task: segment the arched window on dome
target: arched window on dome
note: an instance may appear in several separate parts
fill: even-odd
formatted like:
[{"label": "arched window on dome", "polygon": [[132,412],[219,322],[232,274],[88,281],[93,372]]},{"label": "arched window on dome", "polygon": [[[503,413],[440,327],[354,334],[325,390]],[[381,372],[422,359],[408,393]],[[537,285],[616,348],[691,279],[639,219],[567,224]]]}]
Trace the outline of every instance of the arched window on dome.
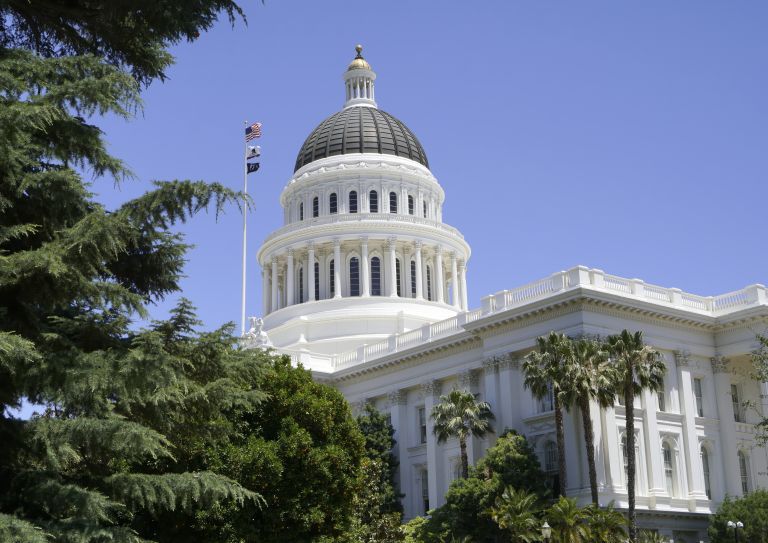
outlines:
[{"label": "arched window on dome", "polygon": [[337,195],[335,192],[330,194],[329,199],[329,210],[330,214],[336,214],[338,211],[338,206]]},{"label": "arched window on dome", "polygon": [[312,201],[312,217],[316,219],[319,215],[319,199],[318,197],[314,197]]},{"label": "arched window on dome", "polygon": [[426,268],[426,275],[427,297],[428,302],[433,300],[432,295],[432,268],[428,265]]},{"label": "arched window on dome", "polygon": [[389,193],[389,212],[392,213],[397,213],[397,196],[396,192],[393,191]]},{"label": "arched window on dome", "polygon": [[315,261],[314,266],[314,297],[316,301],[320,299],[320,294],[319,267],[319,263]]},{"label": "arched window on dome", "polygon": [[711,477],[709,457],[709,453],[706,446],[701,446],[701,459],[702,465],[705,490],[708,499],[712,499],[711,482]]},{"label": "arched window on dome", "polygon": [[411,297],[414,298],[416,297],[416,263],[413,259],[410,262],[410,281]]},{"label": "arched window on dome", "polygon": [[360,296],[360,288],[359,261],[357,257],[352,257],[349,262],[349,276],[350,296]]},{"label": "arched window on dome", "polygon": [[304,303],[304,272],[303,267],[299,267],[298,272],[298,303]]},{"label": "arched window on dome", "polygon": [[304,219],[304,206],[303,202],[299,204],[299,221],[303,221]]},{"label": "arched window on dome", "polygon": [[426,218],[427,218],[427,202],[425,201],[423,201],[423,217]]},{"label": "arched window on dome", "polygon": [[396,292],[398,297],[402,297],[401,267],[401,263],[400,259],[396,259],[396,267],[395,265],[396,271]]},{"label": "arched window on dome", "polygon": [[410,215],[414,215],[414,199],[412,195],[408,195],[408,212]]},{"label": "arched window on dome", "polygon": [[349,194],[349,213],[357,213],[358,211],[358,203],[357,192],[352,190]]},{"label": "arched window on dome", "polygon": [[369,194],[369,209],[370,213],[379,213],[378,202],[378,194],[376,190],[371,190]]},{"label": "arched window on dome", "polygon": [[329,286],[330,298],[333,298],[335,295],[335,284],[334,280],[335,272],[335,264],[334,259],[331,259],[329,263],[329,275],[328,273],[329,281]]},{"label": "arched window on dome", "polygon": [[371,296],[381,296],[381,265],[379,257],[375,256],[371,258],[370,274],[371,272]]}]

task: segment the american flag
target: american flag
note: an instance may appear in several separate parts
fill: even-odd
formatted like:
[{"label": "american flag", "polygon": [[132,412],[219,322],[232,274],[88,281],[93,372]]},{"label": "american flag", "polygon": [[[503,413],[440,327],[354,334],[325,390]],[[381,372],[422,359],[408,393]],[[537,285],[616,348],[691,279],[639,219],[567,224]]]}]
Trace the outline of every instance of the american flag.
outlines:
[{"label": "american flag", "polygon": [[250,126],[245,129],[245,135],[246,141],[251,141],[261,136],[261,122],[256,122]]}]

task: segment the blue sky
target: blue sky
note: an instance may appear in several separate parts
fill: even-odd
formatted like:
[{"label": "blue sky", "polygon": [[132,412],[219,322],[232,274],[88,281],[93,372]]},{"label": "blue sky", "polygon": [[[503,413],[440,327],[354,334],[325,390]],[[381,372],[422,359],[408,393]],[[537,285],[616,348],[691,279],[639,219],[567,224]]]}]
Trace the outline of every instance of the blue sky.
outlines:
[{"label": "blue sky", "polygon": [[[378,76],[376,95],[380,107],[404,121],[420,139],[446,195],[443,220],[461,230],[474,251],[468,266],[469,306],[478,307],[480,297],[579,264],[707,296],[768,280],[768,189],[768,2],[660,1],[631,2],[601,1],[403,1],[270,0],[244,3],[249,25],[222,22],[195,42],[173,48],[177,61],[164,83],[156,82],[144,93],[144,113],[128,123],[111,117],[99,121],[114,154],[125,160],[139,177],[116,188],[108,178],[93,182],[101,200],[111,207],[145,190],[152,179],[202,179],[242,187],[243,120],[263,122],[262,169],[249,177],[257,208],[249,217],[249,315],[261,312],[261,281],[254,255],[265,236],[282,224],[279,194],[292,173],[296,152],[315,125],[343,106],[342,74],[359,42]],[[233,207],[222,217],[200,216],[180,229],[196,247],[189,253],[183,288],[209,328],[240,317],[241,216]],[[175,296],[152,311],[163,318]]]}]

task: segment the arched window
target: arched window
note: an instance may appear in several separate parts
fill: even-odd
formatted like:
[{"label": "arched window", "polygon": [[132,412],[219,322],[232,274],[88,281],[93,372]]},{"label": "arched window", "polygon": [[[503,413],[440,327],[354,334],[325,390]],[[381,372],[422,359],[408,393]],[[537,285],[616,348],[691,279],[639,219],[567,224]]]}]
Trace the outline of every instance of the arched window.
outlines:
[{"label": "arched window", "polygon": [[349,194],[349,213],[357,213],[358,211],[358,203],[357,192],[352,190]]},{"label": "arched window", "polygon": [[412,195],[408,195],[408,212],[410,215],[414,215],[414,199]]},{"label": "arched window", "polygon": [[338,209],[337,206],[337,195],[335,192],[330,194],[329,199],[329,210],[330,214],[336,214]]},{"label": "arched window", "polygon": [[304,220],[304,206],[303,202],[299,204],[299,220],[302,221]]},{"label": "arched window", "polygon": [[701,459],[703,471],[705,490],[708,499],[712,498],[711,486],[711,482],[709,460],[709,455],[706,447],[701,447]]},{"label": "arched window", "polygon": [[557,448],[555,443],[551,441],[547,441],[544,448],[544,459],[545,471],[549,473],[558,472]]},{"label": "arched window", "polygon": [[394,191],[389,193],[389,212],[392,213],[397,213],[397,195]]},{"label": "arched window", "polygon": [[396,259],[395,264],[396,262],[396,290],[397,296],[402,297],[401,278],[401,268],[400,259]]},{"label": "arched window", "polygon": [[335,296],[335,279],[334,281],[335,273],[335,263],[333,259],[331,259],[329,265],[329,289],[331,299]]},{"label": "arched window", "polygon": [[319,216],[319,199],[318,197],[314,197],[312,201],[312,217],[315,218]]},{"label": "arched window", "polygon": [[669,496],[675,496],[675,487],[674,464],[672,451],[668,443],[664,442],[662,446],[663,460],[664,464],[665,484],[666,489]]},{"label": "arched window", "polygon": [[371,296],[381,296],[381,265],[379,257],[372,257],[371,260]]},{"label": "arched window", "polygon": [[357,257],[352,257],[349,262],[349,274],[350,296],[360,296],[360,292],[359,261]]},{"label": "arched window", "polygon": [[315,261],[314,266],[314,290],[315,300],[320,300],[320,293],[319,270],[319,263]]},{"label": "arched window", "polygon": [[369,194],[369,209],[371,213],[378,213],[379,209],[378,202],[378,194],[375,190],[371,190]]},{"label": "arched window", "polygon": [[298,291],[299,295],[298,300],[299,304],[304,302],[304,274],[303,267],[299,267],[298,274]]},{"label": "arched window", "polygon": [[416,298],[416,262],[413,260],[410,261],[411,281],[411,297]]},{"label": "arched window", "polygon": [[426,268],[427,288],[427,299],[428,301],[432,301],[432,281],[431,266],[427,266]]},{"label": "arched window", "polygon": [[423,217],[426,218],[427,218],[427,202],[425,201],[423,201]]},{"label": "arched window", "polygon": [[741,482],[741,486],[743,494],[747,494],[751,489],[751,484],[749,472],[749,460],[746,455],[744,451],[738,451],[738,457],[739,465]]}]

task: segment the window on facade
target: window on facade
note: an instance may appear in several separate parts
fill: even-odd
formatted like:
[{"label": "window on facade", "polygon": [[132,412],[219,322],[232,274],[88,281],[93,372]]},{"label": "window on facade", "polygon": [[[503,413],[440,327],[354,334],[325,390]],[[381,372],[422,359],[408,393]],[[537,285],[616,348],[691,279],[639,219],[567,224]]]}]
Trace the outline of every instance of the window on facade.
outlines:
[{"label": "window on facade", "polygon": [[400,259],[396,259],[395,263],[396,279],[396,290],[397,296],[402,297],[401,278],[401,268]]},{"label": "window on facade", "polygon": [[626,481],[628,478],[628,469],[629,461],[628,456],[627,439],[626,435],[623,435],[621,441],[623,467]]},{"label": "window on facade", "polygon": [[389,193],[389,212],[392,213],[397,213],[397,195],[394,191]]},{"label": "window on facade", "polygon": [[703,404],[702,383],[702,379],[698,378],[693,378],[693,385],[696,404],[697,414],[700,418],[704,416]]},{"label": "window on facade", "polygon": [[557,472],[558,470],[557,451],[556,444],[551,441],[547,441],[544,449],[545,471],[549,473]]},{"label": "window on facade", "polygon": [[379,257],[372,257],[371,260],[371,295],[376,296],[381,296],[381,265]]},{"label": "window on facade", "polygon": [[408,195],[408,212],[410,215],[414,215],[414,199],[412,195]]},{"label": "window on facade", "polygon": [[331,193],[329,197],[329,210],[330,214],[336,214],[338,211],[338,207],[337,194],[335,193]]},{"label": "window on facade", "polygon": [[427,284],[427,300],[432,301],[432,286],[431,267],[427,266],[426,270]]},{"label": "window on facade", "polygon": [[743,494],[747,494],[751,488],[751,484],[749,474],[749,460],[744,452],[745,451],[738,451],[738,457],[739,465],[741,482],[741,486]]},{"label": "window on facade", "polygon": [[369,194],[369,209],[371,213],[378,213],[379,210],[378,205],[378,194],[375,190],[371,190]]},{"label": "window on facade", "polygon": [[334,281],[335,273],[335,263],[333,259],[329,262],[329,290],[331,298],[335,296],[335,279]]},{"label": "window on facade", "polygon": [[358,205],[357,192],[352,190],[349,194],[349,213],[357,213],[358,211]]},{"label": "window on facade", "polygon": [[426,470],[422,470],[421,475],[421,487],[422,505],[423,509],[422,513],[425,514],[429,511],[430,507],[429,498],[428,471]]},{"label": "window on facade", "polygon": [[666,411],[665,410],[665,390],[664,381],[662,380],[660,384],[660,388],[657,394],[658,402],[658,410],[662,412]]},{"label": "window on facade", "polygon": [[319,267],[319,263],[315,261],[314,266],[314,299],[319,301],[320,296]]},{"label": "window on facade", "polygon": [[304,298],[304,272],[303,267],[300,267],[298,271],[299,271],[298,278],[298,287],[299,297],[298,302],[303,304]]},{"label": "window on facade", "polygon": [[357,257],[352,257],[349,262],[349,274],[350,296],[360,296],[360,292],[359,261]]},{"label": "window on facade", "polygon": [[740,398],[738,385],[732,384],[731,387],[732,404],[733,408],[735,422],[744,422],[744,420]]},{"label": "window on facade", "polygon": [[554,396],[552,386],[549,382],[547,386],[547,391],[545,395],[539,398],[539,412],[549,412],[554,410]]},{"label": "window on facade", "polygon": [[668,495],[673,496],[674,494],[674,473],[672,453],[671,449],[667,443],[662,444],[665,479],[665,484]]},{"label": "window on facade", "polygon": [[705,490],[708,499],[712,498],[711,488],[711,484],[709,460],[707,449],[704,447],[702,447],[701,452],[701,459],[703,471]]},{"label": "window on facade", "polygon": [[314,197],[312,201],[312,217],[315,218],[319,216],[319,199],[318,197]]},{"label": "window on facade", "polygon": [[423,217],[426,218],[427,218],[427,203],[425,200],[423,203]]},{"label": "window on facade", "polygon": [[427,442],[427,431],[426,412],[425,407],[418,407],[418,415],[419,433],[420,439],[419,443],[424,444]]},{"label": "window on facade", "polygon": [[416,265],[415,261],[411,260],[410,263],[410,278],[411,286],[410,284],[411,292],[411,297],[416,298]]},{"label": "window on facade", "polygon": [[303,202],[299,204],[299,220],[302,221],[304,220],[304,206]]}]

